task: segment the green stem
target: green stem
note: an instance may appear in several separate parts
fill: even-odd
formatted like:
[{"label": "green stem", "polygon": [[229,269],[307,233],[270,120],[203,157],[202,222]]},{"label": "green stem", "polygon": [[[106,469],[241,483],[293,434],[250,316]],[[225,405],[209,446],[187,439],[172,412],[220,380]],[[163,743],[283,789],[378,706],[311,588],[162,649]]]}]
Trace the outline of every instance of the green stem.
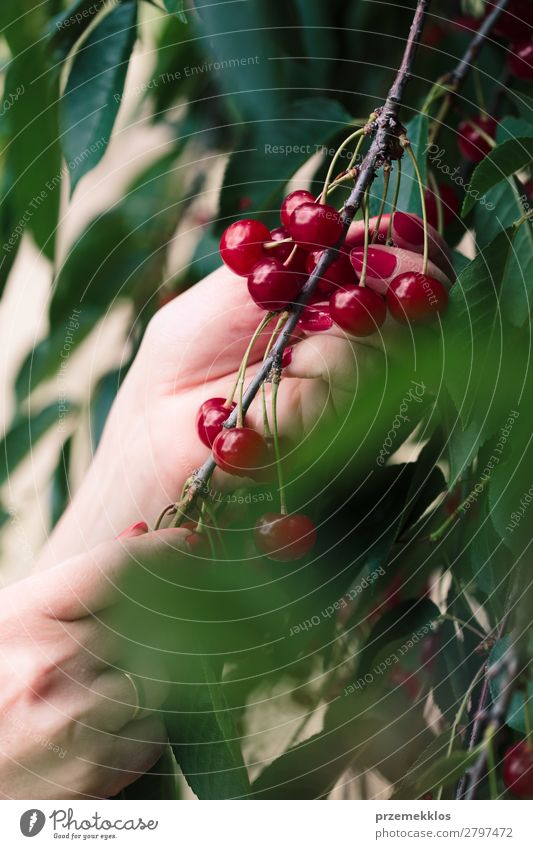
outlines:
[{"label": "green stem", "polygon": [[486,733],[485,738],[485,742],[487,761],[487,772],[488,776],[491,799],[494,800],[498,799],[498,792],[496,768],[496,763],[494,751],[494,740],[495,728],[489,728]]},{"label": "green stem", "polygon": [[369,237],[369,200],[368,191],[366,191],[364,199],[364,249],[363,264],[362,266],[359,284],[361,287],[365,287],[367,273],[368,263]]},{"label": "green stem", "polygon": [[477,100],[480,107],[480,112],[486,114],[486,103],[480,79],[479,71],[477,67],[475,67],[473,77],[474,75],[474,84]]},{"label": "green stem", "polygon": [[325,204],[326,202],[328,191],[331,180],[335,167],[342,152],[350,142],[364,134],[364,128],[360,128],[349,136],[344,141],[337,150],[331,161],[326,177],[320,199],[320,203]]},{"label": "green stem", "polygon": [[287,516],[287,508],[282,465],[279,447],[278,425],[277,414],[277,399],[280,380],[281,376],[274,365],[275,370],[272,381],[272,415],[273,427],[274,449],[278,480],[280,497],[280,513]]},{"label": "green stem", "polygon": [[423,272],[426,275],[427,271],[429,259],[429,241],[428,224],[425,197],[425,186],[423,182],[419,166],[415,155],[407,139],[407,143],[405,146],[414,168],[419,187],[421,202],[423,222],[424,232]]},{"label": "green stem", "polygon": [[524,718],[526,733],[526,738],[527,744],[530,749],[533,749],[533,725],[531,707],[527,686],[524,692]]},{"label": "green stem", "polygon": [[437,217],[438,221],[437,225],[437,229],[440,235],[443,235],[444,229],[444,220],[442,199],[440,193],[436,179],[432,171],[428,171],[428,180],[429,182],[436,201],[437,211]]},{"label": "green stem", "polygon": [[385,208],[389,185],[391,168],[390,164],[386,164],[383,171],[384,179],[384,187],[377,219],[372,238],[372,243],[373,245],[378,237],[379,231]]},{"label": "green stem", "polygon": [[524,223],[533,217],[533,210],[528,211],[530,212],[524,214],[521,218],[514,223],[514,227],[515,227],[517,231]]},{"label": "green stem", "polygon": [[[288,312],[284,312],[280,316],[268,343],[264,354],[263,361],[268,357],[278,334],[288,317]],[[263,415],[263,424],[265,435],[272,436],[268,415],[266,400],[265,382],[261,386],[261,392]]]},{"label": "green stem", "polygon": [[276,313],[269,312],[259,324],[250,340],[241,363],[235,386],[229,399],[229,403],[231,403],[238,387],[239,392],[238,405],[238,410],[237,427],[243,427],[243,396],[246,370],[252,350],[259,336],[268,325]]},{"label": "green stem", "polygon": [[397,207],[401,185],[402,167],[402,162],[400,158],[397,162],[397,172],[395,189],[391,211],[389,221],[386,243],[389,244],[392,239],[393,220]]}]

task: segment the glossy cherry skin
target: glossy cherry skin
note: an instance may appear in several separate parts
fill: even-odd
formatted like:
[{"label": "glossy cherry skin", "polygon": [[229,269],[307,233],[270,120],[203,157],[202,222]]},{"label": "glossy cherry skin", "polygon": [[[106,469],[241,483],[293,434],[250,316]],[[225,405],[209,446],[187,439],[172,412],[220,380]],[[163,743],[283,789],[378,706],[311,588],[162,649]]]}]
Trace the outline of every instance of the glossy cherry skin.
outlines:
[{"label": "glossy cherry skin", "polygon": [[[280,244],[279,247],[271,248],[268,251],[268,256],[274,257],[283,263],[287,260],[294,248],[294,243],[286,243],[284,244]],[[290,233],[283,227],[279,227],[271,231],[270,236],[270,242],[283,242],[287,239],[290,239]]]},{"label": "glossy cherry skin", "polygon": [[355,336],[364,337],[376,332],[379,327],[384,323],[386,316],[386,305],[383,297],[367,287],[355,286],[348,286],[332,294],[330,301],[330,312],[332,320],[340,327],[348,333]]},{"label": "glossy cherry skin", "polygon": [[258,432],[246,427],[241,428],[223,429],[214,441],[212,449],[214,458],[218,466],[227,473],[243,477],[261,477],[269,461],[268,447],[264,439]]},{"label": "glossy cherry skin", "polygon": [[475,163],[482,161],[491,150],[491,147],[487,140],[480,135],[476,128],[477,126],[487,135],[494,139],[496,134],[497,123],[495,119],[488,117],[478,117],[471,123],[467,121],[462,122],[458,128],[458,144],[461,154],[468,160]]},{"label": "glossy cherry skin", "polygon": [[503,780],[508,789],[516,796],[522,799],[533,799],[533,747],[529,747],[525,740],[510,747],[505,753],[503,761]]},{"label": "glossy cherry skin", "polygon": [[330,247],[338,242],[342,234],[342,225],[339,213],[331,205],[307,202],[297,207],[291,214],[288,229],[295,242],[305,250],[311,250]]},{"label": "glossy cherry skin", "polygon": [[278,311],[283,309],[290,303],[294,302],[305,279],[301,275],[284,267],[278,259],[272,257],[264,259],[255,265],[248,278],[248,290],[255,303],[264,310],[271,311]]},{"label": "glossy cherry skin", "polygon": [[221,432],[223,424],[236,406],[234,402],[229,406],[225,406],[226,399],[217,397],[205,401],[201,406],[197,414],[196,421],[196,426],[198,435],[204,445],[211,448],[216,437]]},{"label": "glossy cherry skin", "polygon": [[440,281],[418,272],[407,272],[397,276],[391,281],[386,295],[387,305],[393,317],[402,324],[428,322],[433,320],[446,309],[448,301],[448,293],[446,288]]},{"label": "glossy cherry skin", "polygon": [[220,253],[223,261],[232,271],[241,276],[249,274],[253,267],[264,255],[263,243],[270,241],[270,232],[265,225],[258,221],[250,219],[243,219],[233,223],[224,231],[220,243]]},{"label": "glossy cherry skin", "polygon": [[288,229],[291,216],[293,212],[296,208],[304,203],[314,203],[315,199],[313,195],[308,190],[296,190],[287,195],[284,199],[281,207],[280,214],[281,221],[284,228]]},{"label": "glossy cherry skin", "polygon": [[511,46],[508,58],[508,67],[512,74],[518,79],[526,81],[533,81],[533,43],[528,41]]},{"label": "glossy cherry skin", "polygon": [[311,519],[303,514],[285,515],[278,513],[267,513],[257,521],[254,531],[254,540],[259,551],[270,559],[280,562],[288,562],[298,560],[310,552],[316,543],[317,535],[315,526]]},{"label": "glossy cherry skin", "polygon": [[[448,226],[456,220],[460,209],[460,202],[458,197],[452,188],[446,184],[439,184],[437,188],[442,210],[442,217],[444,226]],[[437,198],[435,193],[427,188],[425,195],[426,211],[429,223],[436,229],[438,228],[438,211]]]},{"label": "glossy cherry skin", "polygon": [[[337,257],[328,267],[318,282],[315,291],[318,294],[328,296],[339,287],[357,283],[357,277],[349,258],[349,252],[342,250],[337,252]],[[307,255],[306,268],[307,273],[311,274],[325,252],[324,250],[314,250]]]}]

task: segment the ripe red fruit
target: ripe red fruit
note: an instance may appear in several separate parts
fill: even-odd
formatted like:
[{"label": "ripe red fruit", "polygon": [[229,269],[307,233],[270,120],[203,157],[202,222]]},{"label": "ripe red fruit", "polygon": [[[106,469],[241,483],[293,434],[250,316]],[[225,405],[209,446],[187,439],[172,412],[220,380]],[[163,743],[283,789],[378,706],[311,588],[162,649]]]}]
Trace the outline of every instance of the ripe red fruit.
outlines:
[{"label": "ripe red fruit", "polygon": [[468,121],[463,121],[458,127],[458,145],[461,153],[468,160],[476,163],[481,161],[491,150],[491,146],[487,140],[480,135],[477,128],[481,129],[485,134],[492,138],[495,138],[497,125],[497,121],[493,118],[489,117],[478,117],[471,123]]},{"label": "ripe red fruit", "polygon": [[386,316],[386,307],[385,300],[378,294],[367,287],[355,286],[348,286],[332,294],[330,301],[330,311],[331,317],[336,324],[344,330],[352,335],[361,337],[371,335],[384,323]]},{"label": "ripe red fruit", "polygon": [[503,762],[503,780],[508,789],[516,796],[522,799],[533,799],[533,747],[529,747],[528,743],[524,740],[512,746],[505,752]]},{"label": "ripe red fruit", "polygon": [[494,27],[493,32],[501,37],[514,41],[524,39],[533,33],[533,5],[530,0],[511,0],[507,8],[501,15]]},{"label": "ripe red fruit", "polygon": [[253,267],[264,255],[263,243],[270,240],[270,232],[265,225],[258,221],[250,219],[242,219],[231,224],[223,233],[220,243],[220,252],[222,259],[227,266],[238,275],[245,276],[251,271]]},{"label": "ripe red fruit", "polygon": [[307,202],[314,203],[316,198],[308,191],[304,190],[296,190],[287,195],[283,201],[280,212],[281,222],[284,227],[288,228],[292,212],[300,205]]},{"label": "ripe red fruit", "polygon": [[223,424],[236,406],[234,401],[229,407],[225,406],[225,398],[217,397],[205,401],[201,406],[197,414],[196,421],[196,426],[198,435],[204,445],[211,448],[216,437],[221,432]]},{"label": "ripe red fruit", "polygon": [[514,76],[520,80],[529,81],[533,80],[533,43],[528,41],[515,44],[510,47],[510,52],[508,56],[508,65],[509,69]]},{"label": "ripe red fruit", "polygon": [[300,205],[291,213],[288,229],[293,239],[303,248],[307,250],[313,250],[319,247],[327,248],[337,244],[342,234],[342,226],[340,214],[330,205],[307,202]]},{"label": "ripe red fruit", "polygon": [[331,317],[329,303],[326,301],[317,301],[317,302],[307,305],[302,312],[298,323],[298,327],[305,332],[320,332],[328,330],[333,326],[333,321]]},{"label": "ripe red fruit", "polygon": [[[290,243],[280,244],[279,247],[271,248],[268,251],[268,256],[274,257],[283,263],[288,259],[294,247],[294,245]],[[271,231],[270,236],[270,242],[280,242],[290,238],[289,232],[282,226]]]},{"label": "ripe red fruit", "polygon": [[[357,283],[357,278],[347,251],[341,250],[337,252],[337,258],[330,264],[317,284],[315,291],[317,294],[329,296],[336,288]],[[325,250],[315,250],[307,255],[306,268],[307,273],[311,274],[323,255]]]},{"label": "ripe red fruit", "polygon": [[214,440],[213,447],[213,456],[218,466],[224,471],[230,474],[245,477],[258,477],[264,472],[264,468],[268,463],[268,447],[263,437],[257,432],[249,428],[241,427],[242,428],[223,429]]},{"label": "ripe red fruit", "polygon": [[278,311],[283,309],[290,303],[294,302],[305,279],[301,275],[284,267],[278,259],[273,257],[264,259],[255,265],[248,278],[248,290],[252,298],[258,306],[268,311]]},{"label": "ripe red fruit", "polygon": [[[442,210],[443,223],[446,227],[454,222],[459,212],[460,202],[458,197],[453,189],[448,184],[439,184],[437,188]],[[426,210],[428,221],[434,228],[438,228],[438,215],[437,194],[427,188],[425,195]]]},{"label": "ripe red fruit", "polygon": [[440,281],[419,272],[406,272],[395,277],[390,283],[386,297],[389,310],[394,318],[401,323],[407,324],[411,322],[416,323],[431,321],[446,309],[448,301],[448,291]]},{"label": "ripe red fruit", "polygon": [[317,535],[315,526],[310,518],[302,514],[286,515],[275,513],[267,513],[260,518],[256,524],[254,532],[255,543],[259,551],[273,560],[280,562],[287,562],[297,560],[306,555],[315,546]]}]

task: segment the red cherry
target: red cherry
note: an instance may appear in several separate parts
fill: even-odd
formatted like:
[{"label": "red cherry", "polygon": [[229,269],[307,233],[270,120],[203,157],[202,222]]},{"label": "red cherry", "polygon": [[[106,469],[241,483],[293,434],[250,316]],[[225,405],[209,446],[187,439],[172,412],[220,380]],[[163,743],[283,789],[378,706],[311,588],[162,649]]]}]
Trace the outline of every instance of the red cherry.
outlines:
[{"label": "red cherry", "polygon": [[299,206],[306,202],[315,203],[315,198],[309,191],[303,190],[296,190],[287,195],[283,201],[280,212],[281,222],[284,227],[288,229],[292,212]]},{"label": "red cherry", "polygon": [[320,332],[328,330],[333,326],[333,321],[331,317],[329,303],[326,301],[317,301],[317,302],[307,305],[302,312],[297,326],[305,332]]},{"label": "red cherry", "polygon": [[293,240],[306,250],[313,250],[319,247],[327,248],[337,244],[342,234],[342,226],[340,214],[330,205],[307,202],[300,205],[292,212],[288,228]]},{"label": "red cherry", "polygon": [[419,272],[407,272],[397,276],[391,281],[386,295],[387,305],[393,317],[401,323],[418,323],[432,320],[446,309],[448,301],[448,291],[440,281]]},{"label": "red cherry", "polygon": [[[269,249],[268,255],[274,257],[283,263],[288,259],[295,245],[291,243],[285,243],[287,244],[282,244],[277,247]],[[271,231],[269,240],[273,242],[284,241],[291,238],[289,232],[282,226]]]},{"label": "red cherry", "polygon": [[526,81],[533,81],[533,43],[528,41],[519,43],[510,47],[510,52],[508,58],[508,67],[512,74],[518,79]]},{"label": "red cherry", "polygon": [[275,513],[267,513],[260,518],[256,524],[254,532],[255,543],[259,551],[273,560],[280,562],[287,562],[300,559],[308,553],[315,545],[317,536],[315,525],[310,518],[302,514],[286,515]]},{"label": "red cherry", "polygon": [[[337,257],[328,267],[318,282],[315,291],[318,294],[329,296],[338,287],[343,287],[357,282],[357,277],[350,261],[348,252],[341,250],[337,252]],[[307,255],[306,268],[307,273],[310,275],[324,254],[324,250],[315,250]]]},{"label": "red cherry", "polygon": [[256,477],[261,475],[268,462],[268,447],[263,437],[257,432],[249,428],[241,427],[242,428],[225,429],[215,438],[212,449],[214,458],[218,466],[224,471],[230,474],[245,477]]},{"label": "red cherry", "polygon": [[197,414],[196,421],[196,426],[198,435],[204,445],[211,448],[216,437],[221,431],[224,423],[232,411],[237,406],[234,402],[227,408],[225,398],[216,398],[205,401],[201,406]]},{"label": "red cherry", "polygon": [[220,251],[222,259],[227,266],[238,275],[245,276],[251,271],[253,267],[264,255],[263,243],[270,240],[270,232],[265,225],[258,221],[250,219],[243,219],[233,223],[224,231],[220,243]]},{"label": "red cherry", "polygon": [[333,321],[344,330],[354,336],[367,336],[372,334],[384,323],[386,316],[386,306],[384,298],[367,287],[355,286],[348,286],[332,294],[330,301],[330,311]]},{"label": "red cherry", "polygon": [[492,149],[488,141],[479,134],[477,128],[481,129],[485,134],[492,138],[495,138],[497,125],[497,121],[493,118],[487,117],[478,117],[471,123],[468,121],[463,121],[458,127],[458,145],[461,153],[468,160],[476,163],[481,161]]},{"label": "red cherry", "polygon": [[257,305],[268,311],[277,311],[281,310],[294,301],[299,293],[304,280],[302,276],[284,267],[278,259],[273,257],[264,259],[255,265],[248,278],[248,288],[250,295]]},{"label": "red cherry", "polygon": [[533,747],[529,747],[527,741],[524,740],[512,746],[505,752],[503,760],[503,780],[508,789],[516,796],[522,799],[533,799]]},{"label": "red cherry", "polygon": [[531,35],[533,31],[533,5],[530,0],[512,0],[505,11],[501,15],[494,27],[493,32],[501,37],[514,41],[521,40]]},{"label": "red cherry", "polygon": [[[451,187],[446,184],[439,184],[437,188],[441,206],[444,226],[448,226],[454,222],[459,212],[460,204],[459,198]],[[428,221],[434,228],[438,228],[438,212],[437,197],[435,193],[428,188],[425,193],[426,210]]]}]

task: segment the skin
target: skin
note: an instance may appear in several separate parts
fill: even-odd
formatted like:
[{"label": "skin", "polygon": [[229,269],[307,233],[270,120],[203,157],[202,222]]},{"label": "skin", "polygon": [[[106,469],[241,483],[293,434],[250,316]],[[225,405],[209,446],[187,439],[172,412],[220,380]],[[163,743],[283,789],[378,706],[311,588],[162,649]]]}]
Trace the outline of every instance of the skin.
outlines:
[{"label": "skin", "polygon": [[[43,550],[35,575],[0,592],[0,679],[8,683],[0,692],[0,798],[80,798],[113,796],[157,762],[167,738],[157,712],[165,697],[164,674],[143,678],[143,717],[133,720],[135,698],[130,681],[122,674],[120,641],[113,632],[113,615],[124,601],[119,582],[130,573],[156,575],[163,569],[183,568],[186,530],[167,530],[145,534],[146,528],[132,527],[115,540],[123,528],[144,519],[151,526],[162,508],[175,500],[189,474],[206,459],[207,451],[196,435],[195,419],[200,403],[211,397],[228,395],[249,340],[264,313],[250,301],[244,281],[223,267],[161,309],[151,322],[139,352],[113,406],[101,443],[83,484]],[[396,324],[365,340],[352,339],[339,329],[294,340],[292,361],[285,371],[279,394],[280,433],[297,440],[320,419],[335,418],[339,402],[354,396],[358,373],[376,368],[383,360],[384,338],[393,351],[394,336],[405,331]],[[398,248],[377,248],[396,252],[398,260],[394,275],[407,270],[422,271],[422,245],[407,246],[398,239]],[[251,375],[269,339],[265,333],[254,350],[247,376]],[[436,256],[430,272],[446,283],[445,261]],[[255,404],[246,420],[250,426],[260,426],[261,412]],[[215,484],[224,487],[231,480],[217,470]],[[354,224],[349,237],[357,242],[361,236]],[[136,611],[142,629],[142,611]]]}]

